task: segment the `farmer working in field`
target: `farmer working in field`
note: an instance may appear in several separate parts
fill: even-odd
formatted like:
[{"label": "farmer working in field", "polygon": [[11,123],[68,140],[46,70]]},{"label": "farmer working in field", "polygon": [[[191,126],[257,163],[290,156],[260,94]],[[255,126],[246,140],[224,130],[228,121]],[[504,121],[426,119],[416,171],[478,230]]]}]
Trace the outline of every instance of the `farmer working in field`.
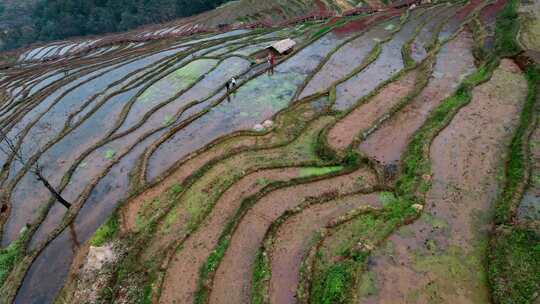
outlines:
[{"label": "farmer working in field", "polygon": [[273,54],[273,53],[270,52],[267,59],[268,63],[270,67],[270,71],[269,69],[270,74],[273,74],[274,72],[275,58]]}]

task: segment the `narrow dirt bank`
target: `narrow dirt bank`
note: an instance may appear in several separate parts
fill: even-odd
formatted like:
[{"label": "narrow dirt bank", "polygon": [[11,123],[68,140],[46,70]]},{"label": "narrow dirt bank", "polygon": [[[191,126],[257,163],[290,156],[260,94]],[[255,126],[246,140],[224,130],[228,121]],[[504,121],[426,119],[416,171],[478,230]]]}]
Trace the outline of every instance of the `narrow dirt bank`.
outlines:
[{"label": "narrow dirt bank", "polygon": [[382,163],[386,164],[395,163],[399,160],[411,137],[414,133],[424,122],[431,111],[447,97],[452,94],[457,86],[464,77],[474,70],[474,58],[471,52],[473,41],[470,33],[462,32],[453,40],[441,48],[438,54],[432,76],[424,91],[398,113],[387,121],[364,141],[359,146],[361,150]]},{"label": "narrow dirt bank", "polygon": [[167,267],[167,271],[160,299],[160,303],[192,303],[194,300],[194,294],[197,288],[199,270],[206,260],[218,242],[220,234],[226,224],[240,206],[242,199],[251,195],[262,189],[265,185],[271,181],[282,180],[288,180],[298,176],[300,172],[300,168],[291,168],[289,169],[279,169],[267,170],[250,174],[242,179],[226,191],[216,204],[211,213],[205,221],[199,228],[196,233],[192,235],[184,242]]},{"label": "narrow dirt bank", "polygon": [[334,219],[362,206],[381,207],[378,197],[378,193],[373,194],[355,195],[322,204],[315,205],[304,210],[299,214],[292,217],[282,224],[276,233],[275,238],[274,245],[269,254],[271,269],[271,275],[269,293],[271,303],[277,303],[282,304],[291,303],[296,303],[296,293],[299,280],[299,276],[300,266],[304,257],[310,249],[314,233],[325,226],[330,220]]},{"label": "narrow dirt bank", "polygon": [[378,94],[371,98],[364,104],[356,108],[343,119],[338,122],[328,133],[328,143],[333,149],[340,150],[347,148],[358,134],[369,129],[378,120],[386,114],[391,108],[395,106],[404,98],[413,91],[420,71],[416,69],[407,73],[395,81],[384,87]]},{"label": "narrow dirt bank", "polygon": [[459,111],[449,126],[438,135],[431,146],[432,171],[433,186],[428,194],[424,215],[413,224],[403,227],[389,239],[386,247],[391,248],[391,252],[376,254],[367,265],[373,277],[377,292],[364,299],[363,303],[489,303],[489,295],[483,263],[494,200],[499,190],[499,170],[503,165],[508,146],[518,123],[518,117],[527,94],[527,83],[518,67],[511,60],[503,60],[490,81],[475,88],[471,103]]},{"label": "narrow dirt bank", "polygon": [[308,197],[315,197],[330,193],[342,195],[358,191],[371,189],[376,183],[376,176],[368,168],[364,167],[352,173],[333,178],[277,190],[262,198],[243,218],[231,239],[229,247],[217,270],[210,298],[210,303],[222,303],[226,298],[228,303],[249,303],[251,286],[252,268],[258,249],[264,237],[266,231],[273,221],[277,219],[283,212],[296,206]]}]

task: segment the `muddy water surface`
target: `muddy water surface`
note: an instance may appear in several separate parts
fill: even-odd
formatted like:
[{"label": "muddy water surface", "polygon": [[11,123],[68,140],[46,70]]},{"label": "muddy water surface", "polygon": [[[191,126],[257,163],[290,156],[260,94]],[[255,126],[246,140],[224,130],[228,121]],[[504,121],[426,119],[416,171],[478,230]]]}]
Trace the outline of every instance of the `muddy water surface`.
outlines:
[{"label": "muddy water surface", "polygon": [[380,41],[389,36],[399,23],[399,17],[392,20],[375,25],[361,36],[346,44],[333,54],[328,61],[316,75],[311,80],[299,97],[302,98],[313,94],[317,92],[321,92],[327,90],[331,84],[351,73],[356,68],[361,65],[363,61],[377,43],[376,41]]},{"label": "muddy water surface", "polygon": [[383,164],[396,163],[400,158],[414,132],[423,124],[429,113],[447,97],[451,95],[462,80],[475,69],[473,56],[471,52],[473,41],[470,33],[462,32],[458,37],[442,47],[436,57],[436,63],[432,74],[427,85],[418,96],[362,142],[358,148]]},{"label": "muddy water surface", "polygon": [[294,95],[305,79],[317,66],[325,58],[323,57],[346,38],[329,33],[296,54],[291,58],[276,67],[273,74],[263,74],[249,81],[240,87],[231,96],[212,109],[205,115],[179,131],[156,150],[150,159],[147,178],[151,180],[158,176],[178,160],[191,152],[200,148],[221,136],[240,130],[251,129],[254,125],[272,117],[276,113],[290,104]]},{"label": "muddy water surface", "polygon": [[416,28],[429,17],[429,13],[425,14],[426,10],[422,9],[417,9],[411,12],[407,22],[403,24],[399,32],[395,33],[391,40],[383,44],[381,52],[376,60],[365,69],[345,82],[337,86],[337,97],[334,109],[342,111],[347,110],[355,104],[357,100],[367,95],[379,85],[386,81],[403,69],[402,48],[406,41],[411,38],[414,33]]}]

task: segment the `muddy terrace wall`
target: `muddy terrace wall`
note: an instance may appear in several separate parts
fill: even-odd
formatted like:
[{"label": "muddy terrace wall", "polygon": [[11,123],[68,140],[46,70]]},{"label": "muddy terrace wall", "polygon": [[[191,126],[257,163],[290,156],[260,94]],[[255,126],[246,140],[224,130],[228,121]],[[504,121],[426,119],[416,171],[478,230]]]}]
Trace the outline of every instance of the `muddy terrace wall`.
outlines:
[{"label": "muddy terrace wall", "polygon": [[[526,114],[529,83],[513,59],[501,59],[500,13],[508,4],[475,1],[426,5],[410,10],[387,9],[375,14],[312,22],[279,28],[233,31],[221,34],[147,42],[143,45],[125,45],[65,62],[53,62],[7,70],[0,77],[4,100],[0,106],[1,127],[12,135],[31,163],[44,163],[46,176],[75,204],[69,211],[54,203],[27,170],[10,157],[2,157],[3,240],[7,271],[1,272],[3,301],[21,303],[108,301],[117,303],[170,302],[222,303],[227,298],[241,303],[306,302],[392,302],[427,299],[435,293],[442,302],[455,299],[454,290],[472,290],[459,295],[471,300],[486,298],[493,287],[475,275],[487,276],[489,271],[476,261],[488,258],[505,269],[504,254],[490,257],[487,245],[494,201],[508,188],[501,181],[513,178],[495,169],[512,160],[511,141],[530,128]],[[250,58],[269,42],[291,36],[300,43],[294,53],[279,59],[275,68]],[[445,206],[459,206],[470,196],[483,212],[481,230],[472,210],[462,207],[456,217]],[[475,258],[465,270],[454,248],[463,239],[474,239],[464,256]],[[239,84],[228,95],[223,84],[234,76]],[[404,289],[396,289],[395,270],[409,283]],[[104,264],[89,263],[98,251],[106,254]],[[285,276],[292,289],[279,292],[280,276]],[[448,282],[442,275],[447,273],[461,273]],[[461,182],[447,170],[464,173]],[[404,263],[396,264],[389,257],[396,255]],[[425,281],[425,272],[432,273],[433,282]],[[461,150],[444,149],[447,142]],[[292,240],[290,230],[299,231]]]}]

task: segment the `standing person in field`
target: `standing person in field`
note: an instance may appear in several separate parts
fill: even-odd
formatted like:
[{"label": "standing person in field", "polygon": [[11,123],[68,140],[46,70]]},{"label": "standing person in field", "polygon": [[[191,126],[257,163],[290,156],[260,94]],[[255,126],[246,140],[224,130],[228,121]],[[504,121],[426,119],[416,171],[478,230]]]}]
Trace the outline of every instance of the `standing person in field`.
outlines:
[{"label": "standing person in field", "polygon": [[227,98],[230,103],[230,81],[226,81],[225,85]]},{"label": "standing person in field", "polygon": [[271,76],[274,72],[275,58],[273,54],[273,53],[270,52],[267,59],[270,69],[269,68],[269,73]]}]

